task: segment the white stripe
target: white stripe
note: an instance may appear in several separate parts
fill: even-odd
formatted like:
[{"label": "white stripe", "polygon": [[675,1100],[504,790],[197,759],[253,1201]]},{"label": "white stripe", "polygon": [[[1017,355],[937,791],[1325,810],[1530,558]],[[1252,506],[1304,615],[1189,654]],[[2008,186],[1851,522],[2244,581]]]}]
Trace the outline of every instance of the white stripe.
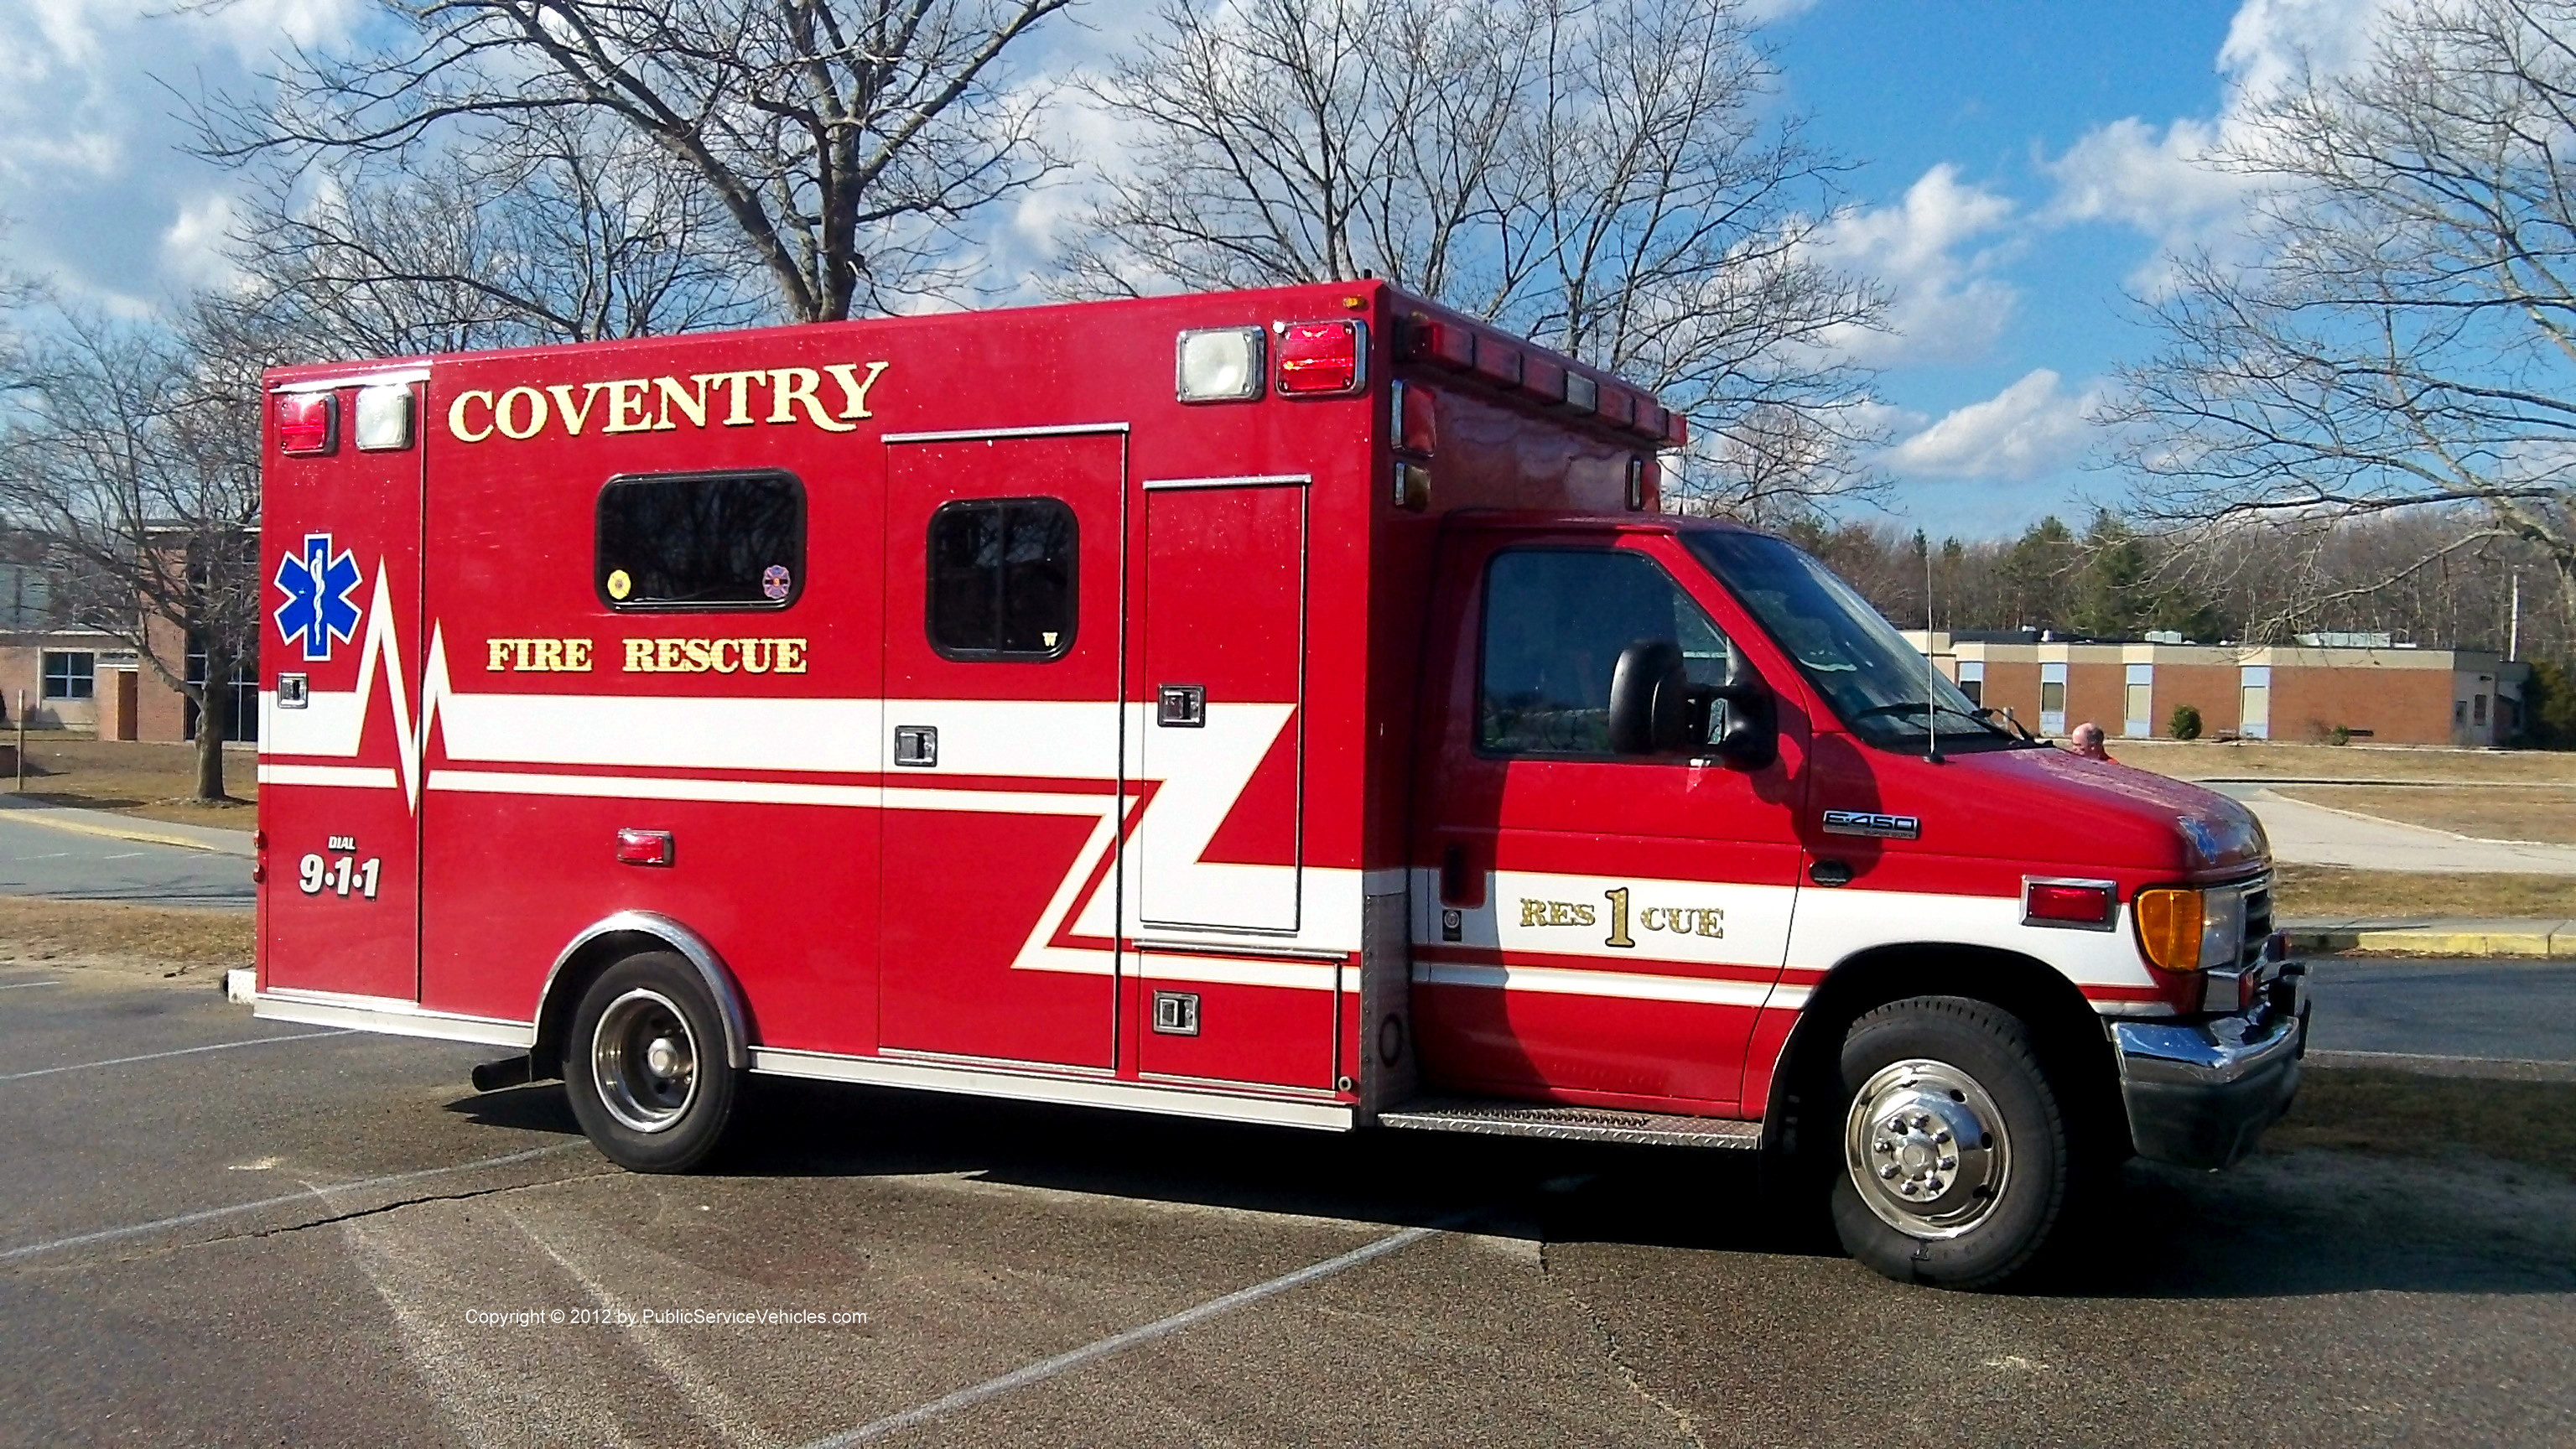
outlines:
[{"label": "white stripe", "polygon": [[1412,1227],[1389,1235],[1351,1251],[1192,1307],[1174,1315],[1102,1339],[840,1434],[813,1441],[806,1449],[836,1449],[877,1440],[1131,1348],[1175,1334],[1197,1324],[1313,1282],[1333,1276],[1437,1234],[1435,1227]]},{"label": "white stripe", "polygon": [[1416,983],[1635,1000],[1752,1007],[1761,1007],[1773,992],[1769,981],[1718,980],[1607,971],[1429,962],[1415,964],[1411,977]]},{"label": "white stripe", "polygon": [[14,1081],[68,1072],[130,1064],[278,1042],[352,1034],[344,1029],[320,1032],[287,1034],[88,1062],[23,1071],[0,1075],[0,1082]]},{"label": "white stripe", "polygon": [[1339,965],[1229,957],[1177,955],[1156,951],[1140,954],[1139,977],[1148,982],[1165,981],[1260,987],[1330,992],[1336,988],[1340,971]]},{"label": "white stripe", "polygon": [[429,790],[443,792],[668,801],[784,804],[878,808],[885,794],[879,787],[736,780],[683,779],[621,775],[588,775],[453,769],[433,773],[426,783]]},{"label": "white stripe", "polygon": [[1154,479],[1144,480],[1141,486],[1147,490],[1209,489],[1274,486],[1308,486],[1313,478],[1308,474],[1274,474]]},{"label": "white stripe", "polygon": [[0,984],[0,990],[18,989],[30,987],[39,987],[61,985],[61,981],[55,980],[34,981]]},{"label": "white stripe", "polygon": [[367,767],[270,764],[263,762],[257,766],[256,777],[259,784],[358,788],[397,789],[401,785],[396,773],[392,768]]},{"label": "white stripe", "polygon": [[915,432],[887,433],[882,435],[880,441],[887,444],[974,441],[993,439],[1128,433],[1130,424],[1123,422]]},{"label": "white stripe", "polygon": [[140,1224],[108,1229],[0,1251],[0,1264],[56,1250],[134,1237],[250,1212],[309,1201],[317,1195],[391,1186],[425,1179],[511,1164],[586,1147],[586,1138],[445,1167],[439,1167],[315,1187],[307,1191],[184,1214]]}]

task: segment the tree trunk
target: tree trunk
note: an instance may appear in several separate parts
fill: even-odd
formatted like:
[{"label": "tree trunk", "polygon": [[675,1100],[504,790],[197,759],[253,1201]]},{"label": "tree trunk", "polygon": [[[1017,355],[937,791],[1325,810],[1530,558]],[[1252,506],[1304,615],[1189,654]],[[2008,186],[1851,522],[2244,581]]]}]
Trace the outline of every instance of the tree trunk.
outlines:
[{"label": "tree trunk", "polygon": [[229,801],[224,782],[224,744],[230,725],[232,659],[218,651],[208,650],[204,680],[198,691],[197,751],[195,799],[209,803]]}]

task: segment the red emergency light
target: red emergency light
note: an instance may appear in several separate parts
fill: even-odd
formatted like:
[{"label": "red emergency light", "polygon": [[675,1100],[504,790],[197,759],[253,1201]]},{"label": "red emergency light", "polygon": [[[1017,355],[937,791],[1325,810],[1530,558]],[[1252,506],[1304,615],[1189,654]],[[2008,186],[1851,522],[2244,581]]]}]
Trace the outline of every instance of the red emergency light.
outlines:
[{"label": "red emergency light", "polygon": [[1277,392],[1290,396],[1330,396],[1356,392],[1363,379],[1364,328],[1357,320],[1284,324],[1279,329],[1275,381]]},{"label": "red emergency light", "polygon": [[289,456],[326,456],[335,450],[338,431],[338,411],[336,394],[323,392],[281,394],[276,397],[274,411],[276,435],[280,452]]}]

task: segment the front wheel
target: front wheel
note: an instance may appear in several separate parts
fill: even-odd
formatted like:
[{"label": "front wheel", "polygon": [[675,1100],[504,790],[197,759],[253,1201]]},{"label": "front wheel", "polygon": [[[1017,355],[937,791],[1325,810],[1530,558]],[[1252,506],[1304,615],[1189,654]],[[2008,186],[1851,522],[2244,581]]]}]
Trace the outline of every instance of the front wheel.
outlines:
[{"label": "front wheel", "polygon": [[2030,1264],[2064,1212],[2069,1179],[2069,1150],[2061,1108],[2023,1022],[1990,1004],[1959,997],[1916,997],[1881,1006],[1852,1023],[1840,1054],[1841,1162],[1832,1193],[1832,1216],[1842,1244],[1854,1257],[1892,1279],[1955,1288],[1993,1287]]},{"label": "front wheel", "polygon": [[576,1119],[602,1153],[629,1171],[682,1173],[697,1165],[718,1145],[733,1114],[739,1074],[728,1064],[722,1023],[705,983],[683,957],[664,950],[633,955],[608,968],[587,988],[576,1010],[564,1050],[565,1084]]}]

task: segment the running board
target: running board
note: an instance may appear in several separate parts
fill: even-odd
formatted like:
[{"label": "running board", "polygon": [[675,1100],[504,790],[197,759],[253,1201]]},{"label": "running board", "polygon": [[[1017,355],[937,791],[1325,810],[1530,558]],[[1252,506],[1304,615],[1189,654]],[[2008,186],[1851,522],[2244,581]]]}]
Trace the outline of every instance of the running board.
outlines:
[{"label": "running board", "polygon": [[1762,1123],[1564,1105],[1502,1102],[1472,1098],[1417,1098],[1377,1115],[1378,1124],[1391,1128],[1703,1148],[1760,1149],[1764,1136]]}]

